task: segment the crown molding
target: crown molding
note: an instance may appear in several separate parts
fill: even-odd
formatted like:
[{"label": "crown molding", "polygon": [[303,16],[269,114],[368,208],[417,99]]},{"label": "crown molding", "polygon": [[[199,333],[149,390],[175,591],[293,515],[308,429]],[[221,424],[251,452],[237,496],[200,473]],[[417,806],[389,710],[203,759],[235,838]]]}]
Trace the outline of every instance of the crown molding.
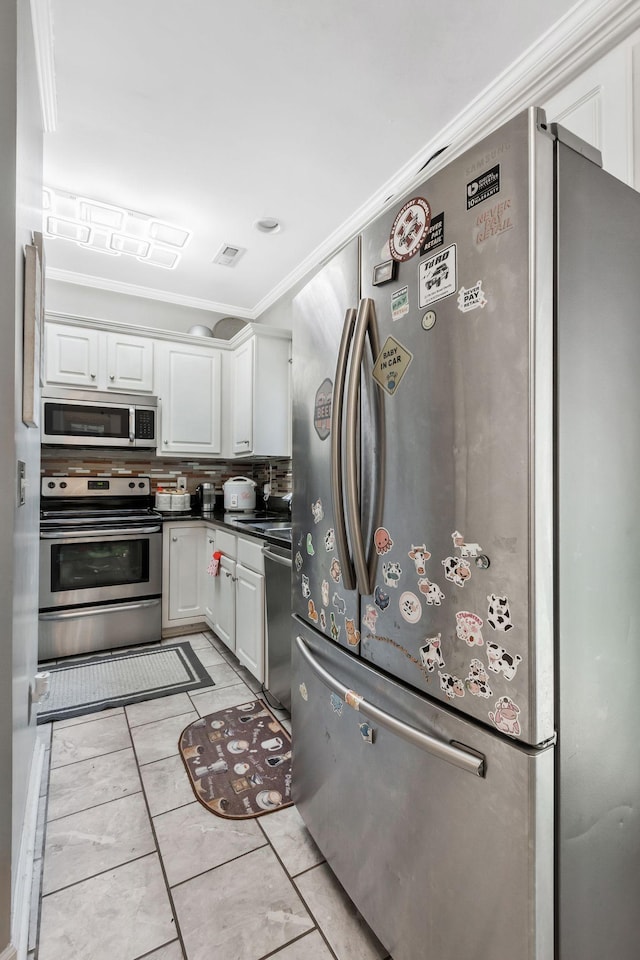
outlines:
[{"label": "crown molding", "polygon": [[229,315],[242,319],[255,320],[255,311],[250,309],[156,289],[64,270],[46,266],[46,280],[55,280],[104,290],[121,294],[166,302],[201,310]]},{"label": "crown molding", "polygon": [[635,0],[581,0],[488,86],[457,116],[423,147],[348,219],[261,300],[253,307],[256,318],[380,214],[385,205],[425,179],[424,165],[444,146],[448,149],[429,164],[429,177],[467,148],[527,107],[549,98],[572,79],[640,27],[640,4]]},{"label": "crown molding", "polygon": [[30,0],[30,4],[39,90],[44,132],[49,133],[55,132],[57,124],[57,104],[55,70],[53,21],[50,0]]}]

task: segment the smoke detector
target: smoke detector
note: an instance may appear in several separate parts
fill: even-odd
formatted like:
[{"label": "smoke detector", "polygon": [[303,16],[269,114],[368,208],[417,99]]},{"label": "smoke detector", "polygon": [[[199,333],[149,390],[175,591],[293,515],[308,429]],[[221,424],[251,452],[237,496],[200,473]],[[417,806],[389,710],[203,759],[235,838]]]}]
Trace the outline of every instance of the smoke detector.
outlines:
[{"label": "smoke detector", "polygon": [[246,250],[246,248],[242,248],[232,244],[224,243],[219,249],[211,262],[220,265],[230,267],[235,266],[237,262]]}]

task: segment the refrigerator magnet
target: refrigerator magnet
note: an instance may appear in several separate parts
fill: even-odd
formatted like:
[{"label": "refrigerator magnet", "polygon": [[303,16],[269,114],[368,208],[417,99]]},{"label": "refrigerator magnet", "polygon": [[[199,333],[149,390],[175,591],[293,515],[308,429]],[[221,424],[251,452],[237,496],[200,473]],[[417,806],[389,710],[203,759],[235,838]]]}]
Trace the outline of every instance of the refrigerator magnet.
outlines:
[{"label": "refrigerator magnet", "polygon": [[310,585],[309,576],[302,574],[302,594],[305,599],[308,599],[310,596]]},{"label": "refrigerator magnet", "polygon": [[400,319],[409,313],[409,299],[408,286],[405,286],[391,294],[391,311],[392,319],[394,322]]},{"label": "refrigerator magnet", "polygon": [[435,325],[436,321],[436,314],[433,310],[428,310],[423,316],[421,322],[422,329],[426,331],[430,331]]},{"label": "refrigerator magnet", "polygon": [[480,279],[473,287],[469,288],[461,287],[458,293],[458,308],[461,312],[466,313],[479,308],[484,308],[488,301],[482,288],[482,282]]},{"label": "refrigerator magnet", "polygon": [[331,380],[325,379],[320,385],[316,392],[314,404],[314,428],[320,440],[324,441],[329,437],[331,428],[332,402],[332,396],[333,384]]},{"label": "refrigerator magnet", "polygon": [[335,547],[335,532],[333,528],[330,528],[325,535],[324,539],[325,551],[329,552],[333,551]]},{"label": "refrigerator magnet", "polygon": [[482,552],[482,547],[477,543],[466,543],[463,534],[456,530],[451,534],[452,538],[454,549],[459,549],[461,557],[468,557],[475,558]]},{"label": "refrigerator magnet", "polygon": [[422,577],[426,575],[426,562],[431,558],[431,553],[426,549],[426,545],[424,544],[416,546],[412,544],[411,549],[408,553],[409,558],[413,560],[417,576]]},{"label": "refrigerator magnet", "polygon": [[343,616],[346,612],[346,603],[344,599],[337,594],[335,591],[332,598],[332,603],[336,608],[337,612]]},{"label": "refrigerator magnet", "polygon": [[394,338],[389,336],[376,359],[371,376],[385,392],[392,397],[413,359],[413,355]]},{"label": "refrigerator magnet", "polygon": [[349,646],[357,646],[360,642],[360,632],[355,629],[355,621],[352,619],[345,618],[345,626],[347,642]]},{"label": "refrigerator magnet", "polygon": [[445,662],[442,656],[441,649],[441,632],[436,635],[437,636],[425,638],[425,644],[419,648],[420,660],[422,665],[431,674],[436,667],[441,668],[445,667]]},{"label": "refrigerator magnet", "polygon": [[512,629],[513,625],[510,612],[508,596],[499,596],[491,594],[487,596],[488,606],[487,621],[493,629],[506,632]]},{"label": "refrigerator magnet", "polygon": [[390,600],[390,596],[382,590],[380,586],[376,585],[374,592],[374,601],[377,606],[383,611],[388,607]]},{"label": "refrigerator magnet", "polygon": [[341,578],[341,568],[338,559],[334,557],[331,562],[330,569],[330,575],[337,584]]},{"label": "refrigerator magnet", "polygon": [[463,682],[458,678],[452,675],[438,671],[440,683],[440,688],[451,701],[457,697],[464,697],[465,693],[465,687]]},{"label": "refrigerator magnet", "polygon": [[315,551],[313,546],[312,535],[311,533],[308,533],[306,539],[306,549],[308,556],[315,556]]},{"label": "refrigerator magnet", "polygon": [[324,608],[321,608],[320,613],[320,626],[323,631],[326,630],[327,625],[326,614]]},{"label": "refrigerator magnet", "polygon": [[460,611],[456,613],[456,634],[459,640],[463,640],[470,646],[480,646],[484,644],[484,641],[481,630],[483,623],[483,619],[471,612],[467,611]]},{"label": "refrigerator magnet", "polygon": [[416,623],[421,619],[422,613],[422,606],[418,597],[413,593],[409,591],[404,591],[399,598],[399,608],[402,616],[408,623]]},{"label": "refrigerator magnet", "polygon": [[441,561],[444,568],[445,578],[460,587],[464,587],[465,583],[471,578],[471,571],[470,566],[467,560],[457,557],[450,556]]},{"label": "refrigerator magnet", "polygon": [[397,262],[392,259],[390,259],[373,266],[372,286],[379,286],[395,280],[397,276]]},{"label": "refrigerator magnet", "polygon": [[376,549],[376,553],[381,556],[388,552],[394,544],[387,529],[383,527],[378,527],[374,534],[374,544]]},{"label": "refrigerator magnet", "polygon": [[326,579],[322,581],[321,588],[322,603],[326,608],[329,604],[329,584]]},{"label": "refrigerator magnet", "polygon": [[431,209],[427,200],[421,197],[415,197],[406,202],[401,208],[397,214],[392,225],[389,238],[389,245],[391,256],[396,261],[403,262],[414,256],[419,250],[429,228],[431,220]]},{"label": "refrigerator magnet", "polygon": [[347,690],[345,697],[345,701],[348,706],[357,711],[359,711],[360,705],[363,701],[364,697],[358,694],[353,690]]},{"label": "refrigerator magnet", "polygon": [[340,626],[337,625],[334,613],[332,611],[330,614],[330,629],[331,635],[334,641],[338,640],[341,630]]},{"label": "refrigerator magnet", "polygon": [[333,711],[339,715],[337,716],[342,716],[344,702],[337,694],[332,692],[330,695],[330,701]]},{"label": "refrigerator magnet", "polygon": [[495,673],[502,673],[506,680],[511,681],[515,676],[518,666],[522,659],[519,655],[513,655],[499,645],[494,642],[488,642],[487,649],[488,668]]},{"label": "refrigerator magnet", "polygon": [[519,719],[520,708],[509,697],[505,696],[495,702],[495,710],[488,713],[489,718],[500,731],[513,736],[520,736],[521,731]]},{"label": "refrigerator magnet", "polygon": [[319,618],[319,614],[316,610],[314,602],[311,598],[308,601],[308,617],[312,622],[317,623]]},{"label": "refrigerator magnet", "polygon": [[470,661],[469,673],[465,681],[465,686],[468,692],[472,695],[487,699],[493,695],[492,691],[489,685],[489,678],[481,661],[475,658]]},{"label": "refrigerator magnet", "polygon": [[361,735],[363,739],[366,743],[373,744],[374,740],[374,731],[370,724],[366,721],[359,724],[359,728]]},{"label": "refrigerator magnet", "polygon": [[311,508],[314,522],[316,524],[320,523],[324,517],[324,512],[321,499],[317,499],[314,503],[311,504]]},{"label": "refrigerator magnet", "polygon": [[302,699],[306,702],[308,702],[308,692],[306,686],[303,681],[303,683],[300,683],[299,688],[300,695]]},{"label": "refrigerator magnet", "polygon": [[297,550],[295,557],[295,561],[294,559],[296,569],[299,574],[301,570],[303,565],[303,558],[301,553]]},{"label": "refrigerator magnet", "polygon": [[402,569],[398,562],[389,562],[382,565],[383,578],[386,586],[397,588],[402,573]]},{"label": "refrigerator magnet", "polygon": [[427,605],[441,605],[441,600],[446,599],[444,594],[438,585],[432,582],[428,578],[424,577],[418,580],[418,590],[424,595]]},{"label": "refrigerator magnet", "polygon": [[455,243],[421,262],[419,268],[419,306],[423,308],[454,294],[457,288],[457,246]]},{"label": "refrigerator magnet", "polygon": [[362,622],[371,633],[375,634],[377,621],[379,615],[378,612],[373,605],[367,603],[365,613],[362,618]]}]

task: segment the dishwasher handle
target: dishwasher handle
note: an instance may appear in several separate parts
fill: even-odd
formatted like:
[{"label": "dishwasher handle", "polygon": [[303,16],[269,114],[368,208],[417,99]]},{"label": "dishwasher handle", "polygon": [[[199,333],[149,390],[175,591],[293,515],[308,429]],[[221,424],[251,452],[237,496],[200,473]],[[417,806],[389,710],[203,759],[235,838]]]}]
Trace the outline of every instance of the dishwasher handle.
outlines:
[{"label": "dishwasher handle", "polygon": [[301,637],[298,634],[295,638],[296,645],[303,658],[321,680],[351,707],[392,732],[429,753],[439,759],[443,760],[479,777],[484,777],[485,769],[485,758],[464,748],[437,739],[414,728],[370,703],[354,691],[345,686],[320,665],[311,653]]},{"label": "dishwasher handle", "polygon": [[272,551],[268,546],[263,546],[263,553],[265,558],[284,566],[291,568],[292,564],[291,558],[282,556]]}]

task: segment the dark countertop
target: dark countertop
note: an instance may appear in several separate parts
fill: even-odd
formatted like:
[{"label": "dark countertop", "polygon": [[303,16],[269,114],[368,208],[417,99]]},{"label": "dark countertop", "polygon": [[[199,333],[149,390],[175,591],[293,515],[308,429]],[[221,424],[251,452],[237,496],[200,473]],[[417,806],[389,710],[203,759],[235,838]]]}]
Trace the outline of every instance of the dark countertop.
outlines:
[{"label": "dark countertop", "polygon": [[277,522],[291,521],[288,514],[278,513],[269,511],[237,512],[226,512],[222,509],[215,509],[211,511],[202,511],[197,508],[193,508],[189,511],[171,512],[156,511],[161,518],[162,522],[201,521],[213,522],[224,527],[237,534],[243,534],[275,544],[281,547],[291,547],[291,541],[284,535],[279,535],[277,531],[268,534],[262,529],[252,526],[252,520],[261,523],[270,520]]}]

